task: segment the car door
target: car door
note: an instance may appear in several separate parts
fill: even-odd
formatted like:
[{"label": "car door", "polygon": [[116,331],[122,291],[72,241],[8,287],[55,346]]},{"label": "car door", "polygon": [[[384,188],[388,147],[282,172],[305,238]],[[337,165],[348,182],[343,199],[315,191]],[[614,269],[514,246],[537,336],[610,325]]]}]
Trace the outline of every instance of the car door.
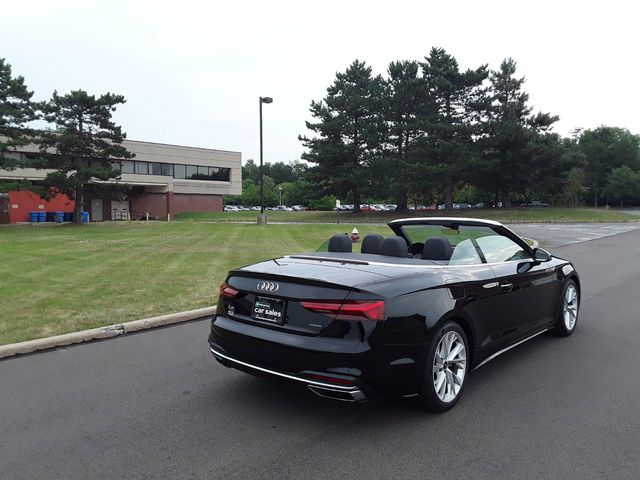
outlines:
[{"label": "car door", "polygon": [[556,276],[553,267],[544,262],[534,262],[527,251],[507,237],[496,235],[477,239],[478,244],[494,274],[498,285],[499,293],[497,305],[502,331],[503,340],[517,340],[551,322],[553,318],[553,300],[555,288]]},{"label": "car door", "polygon": [[495,275],[490,266],[484,263],[471,239],[466,239],[458,241],[449,261],[449,266],[444,268],[446,275],[444,283],[448,285],[453,298],[461,298],[465,299],[458,307],[464,310],[473,323],[474,336],[476,343],[475,348],[491,349],[501,341],[502,323],[499,317],[495,313],[499,304],[500,296]]}]

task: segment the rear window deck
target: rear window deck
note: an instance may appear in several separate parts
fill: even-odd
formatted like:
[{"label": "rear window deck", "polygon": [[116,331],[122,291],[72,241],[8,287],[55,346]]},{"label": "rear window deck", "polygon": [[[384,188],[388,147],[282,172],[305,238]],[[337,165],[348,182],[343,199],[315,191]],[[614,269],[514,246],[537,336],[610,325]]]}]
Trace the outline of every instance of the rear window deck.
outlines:
[{"label": "rear window deck", "polygon": [[287,256],[290,258],[296,259],[310,259],[314,260],[335,262],[342,263],[349,263],[366,265],[372,263],[385,263],[401,265],[448,265],[449,261],[441,261],[418,259],[377,254],[365,254],[357,252],[311,252]]}]

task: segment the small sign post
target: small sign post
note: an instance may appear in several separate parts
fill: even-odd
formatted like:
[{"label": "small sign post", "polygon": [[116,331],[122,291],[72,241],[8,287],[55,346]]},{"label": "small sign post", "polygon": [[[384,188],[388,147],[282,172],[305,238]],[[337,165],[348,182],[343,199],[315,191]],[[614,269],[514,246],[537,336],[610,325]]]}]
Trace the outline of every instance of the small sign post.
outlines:
[{"label": "small sign post", "polygon": [[339,199],[336,199],[336,206],[337,222],[338,226],[340,224],[340,220],[339,216],[340,212],[339,208],[341,205],[341,203]]}]

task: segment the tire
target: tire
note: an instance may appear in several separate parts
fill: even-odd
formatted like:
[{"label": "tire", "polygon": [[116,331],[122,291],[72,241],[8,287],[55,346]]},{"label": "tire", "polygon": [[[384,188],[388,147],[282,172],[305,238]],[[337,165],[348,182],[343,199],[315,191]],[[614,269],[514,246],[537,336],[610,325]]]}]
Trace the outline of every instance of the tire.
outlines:
[{"label": "tire", "polygon": [[435,331],[427,351],[420,395],[418,399],[421,405],[429,411],[440,412],[450,409],[457,403],[463,392],[470,371],[469,350],[468,342],[465,334],[461,327],[455,322],[446,322]]},{"label": "tire", "polygon": [[569,336],[574,332],[577,325],[579,310],[579,305],[580,295],[575,280],[569,279],[564,285],[560,299],[559,309],[553,333],[559,336]]}]

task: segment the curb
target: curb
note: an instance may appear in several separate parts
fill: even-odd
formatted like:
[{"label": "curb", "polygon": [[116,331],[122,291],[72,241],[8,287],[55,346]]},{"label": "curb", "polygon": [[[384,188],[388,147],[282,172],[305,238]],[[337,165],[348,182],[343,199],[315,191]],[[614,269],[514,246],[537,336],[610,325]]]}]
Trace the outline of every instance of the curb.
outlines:
[{"label": "curb", "polygon": [[0,346],[0,359],[27,353],[95,340],[109,338],[129,333],[188,321],[214,314],[216,306],[212,306],[193,310],[153,317],[76,332],[44,338]]}]

